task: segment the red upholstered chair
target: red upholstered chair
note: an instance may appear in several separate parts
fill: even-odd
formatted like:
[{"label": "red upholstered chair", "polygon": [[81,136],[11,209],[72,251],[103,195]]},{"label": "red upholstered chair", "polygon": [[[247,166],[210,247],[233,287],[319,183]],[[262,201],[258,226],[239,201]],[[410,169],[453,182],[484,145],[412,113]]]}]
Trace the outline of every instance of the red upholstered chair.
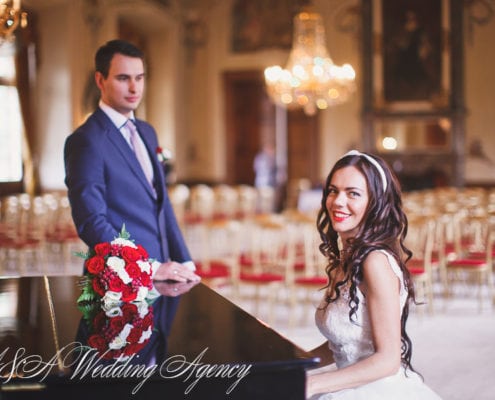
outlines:
[{"label": "red upholstered chair", "polygon": [[275,189],[271,187],[266,186],[264,187],[256,187],[257,193],[257,212],[261,214],[269,214],[274,212],[275,208],[276,193]]},{"label": "red upholstered chair", "polygon": [[70,204],[66,194],[54,193],[48,193],[42,196],[48,210],[48,218],[54,222],[46,225],[45,234],[45,242],[47,250],[47,259],[48,267],[52,268],[52,272],[54,272],[54,268],[66,273],[72,265],[76,268],[77,273],[82,272],[82,263],[79,258],[74,255],[76,252],[86,251],[87,247],[78,236],[72,217]]},{"label": "red upholstered chair", "polygon": [[467,209],[460,209],[453,215],[448,215],[450,228],[444,232],[444,237],[449,237],[448,242],[446,239],[446,246],[444,246],[446,259],[449,262],[458,259],[462,259],[468,254],[472,255],[477,253],[484,252],[486,235],[490,226],[489,219],[487,214],[473,214]]},{"label": "red upholstered chair", "polygon": [[488,229],[485,234],[484,246],[482,250],[470,251],[466,252],[462,256],[447,262],[447,267],[449,282],[449,296],[452,296],[454,283],[464,283],[469,289],[472,287],[471,282],[475,282],[477,286],[477,290],[479,303],[479,309],[481,310],[483,306],[483,286],[486,285],[487,287],[489,301],[495,304],[493,276],[493,263],[495,250],[494,247],[495,231]]},{"label": "red upholstered chair", "polygon": [[236,186],[235,189],[237,193],[237,201],[236,218],[241,220],[252,217],[256,214],[257,210],[257,198],[258,194],[257,189],[253,186],[242,184]]},{"label": "red upholstered chair", "polygon": [[186,185],[182,184],[175,184],[168,187],[168,194],[177,220],[180,226],[184,228],[186,216],[187,211],[190,197],[190,189]]},{"label": "red upholstered chair", "polygon": [[[254,304],[253,314],[261,316],[261,306],[266,306],[268,322],[273,323],[275,318],[275,301],[290,300],[289,292],[294,278],[295,248],[294,243],[295,231],[282,217],[275,215],[264,215],[253,219],[249,225],[250,234],[250,247],[243,257],[243,264],[240,269],[239,282],[244,293],[250,288],[254,290],[252,297]],[[281,298],[285,294],[285,299]]]},{"label": "red upholstered chair", "polygon": [[2,217],[0,223],[0,269],[1,273],[26,275],[37,274],[44,272],[46,264],[45,251],[45,228],[51,222],[47,220],[46,209],[41,197],[32,197],[27,194],[23,193],[16,195],[8,196],[2,199]]},{"label": "red upholstered chair", "polygon": [[454,207],[450,204],[450,208],[441,215],[439,219],[440,229],[442,233],[443,245],[441,249],[446,261],[452,260],[459,256],[462,252],[459,227],[464,217],[464,211]]},{"label": "red upholstered chair", "polygon": [[439,259],[433,259],[433,249],[435,242],[435,219],[428,217],[418,217],[410,220],[408,234],[406,238],[406,246],[413,251],[413,257],[408,261],[407,266],[413,280],[418,300],[422,302],[426,302],[430,313],[434,311],[433,304],[434,297],[433,288],[433,271],[438,268]]},{"label": "red upholstered chair", "polygon": [[197,268],[197,274],[201,276],[204,283],[215,288],[224,288],[228,286],[231,290],[231,294],[234,298],[238,296],[239,274],[240,242],[240,232],[241,226],[239,222],[235,220],[221,219],[205,221],[197,227],[199,230],[199,243],[195,248],[197,252],[193,253],[193,258]]},{"label": "red upholstered chair", "polygon": [[300,227],[304,238],[304,269],[301,271],[297,271],[294,281],[293,294],[295,298],[294,302],[298,304],[303,304],[302,311],[302,322],[308,322],[313,320],[315,308],[321,299],[322,295],[321,290],[326,287],[328,280],[325,270],[327,264],[327,260],[320,251],[319,248],[321,241],[314,219],[309,221]]},{"label": "red upholstered chair", "polygon": [[184,217],[184,221],[186,225],[198,223],[212,219],[214,213],[215,197],[213,188],[204,184],[197,184],[190,188],[189,206]]},{"label": "red upholstered chair", "polygon": [[209,260],[206,262],[200,261],[196,261],[195,264],[197,269],[196,273],[201,277],[203,282],[210,286],[217,286],[221,281],[223,285],[223,283],[231,277],[231,269],[229,265],[222,260]]},{"label": "red upholstered chair", "polygon": [[213,187],[214,199],[214,209],[213,218],[221,219],[224,218],[233,219],[236,217],[238,201],[238,193],[234,187],[226,184],[220,184]]},{"label": "red upholstered chair", "polygon": [[189,194],[186,208],[182,220],[182,231],[184,238],[193,257],[194,261],[201,261],[200,258],[204,257],[204,231],[207,223],[213,219],[214,207],[214,195],[213,190],[210,186],[203,184],[195,184],[189,190]]}]

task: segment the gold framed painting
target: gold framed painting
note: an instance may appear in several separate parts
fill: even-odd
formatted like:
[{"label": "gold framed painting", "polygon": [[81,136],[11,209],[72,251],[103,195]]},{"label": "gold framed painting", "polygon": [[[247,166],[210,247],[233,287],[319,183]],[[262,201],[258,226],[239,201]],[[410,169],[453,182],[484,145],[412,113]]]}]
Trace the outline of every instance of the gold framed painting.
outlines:
[{"label": "gold framed painting", "polygon": [[450,92],[450,71],[451,57],[449,37],[450,30],[449,7],[449,0],[374,0],[372,7],[372,28],[374,41],[373,50],[373,107],[378,110],[408,112],[429,111],[448,107]]},{"label": "gold framed painting", "polygon": [[232,52],[236,53],[251,52],[271,48],[290,49],[292,42],[293,18],[295,14],[300,8],[301,0],[234,0],[232,7],[232,25],[231,48]]}]

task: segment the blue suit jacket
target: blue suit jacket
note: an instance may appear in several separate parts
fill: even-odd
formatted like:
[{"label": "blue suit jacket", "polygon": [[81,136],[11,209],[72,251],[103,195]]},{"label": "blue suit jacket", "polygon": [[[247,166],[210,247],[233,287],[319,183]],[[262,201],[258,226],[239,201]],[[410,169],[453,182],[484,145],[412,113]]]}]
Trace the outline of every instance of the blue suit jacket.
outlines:
[{"label": "blue suit jacket", "polygon": [[144,173],[134,153],[123,137],[121,133],[101,109],[97,109],[79,128],[66,139],[64,153],[66,176],[66,183],[74,221],[80,238],[91,248],[98,243],[112,240],[117,237],[124,223],[134,242],[145,247],[151,257],[163,262],[170,260],[179,262],[190,261],[191,258],[177,223],[166,189],[163,169],[156,156],[156,150],[158,146],[157,136],[152,126],[141,120],[136,120],[136,125],[149,153],[154,169],[156,196],[146,180]]}]

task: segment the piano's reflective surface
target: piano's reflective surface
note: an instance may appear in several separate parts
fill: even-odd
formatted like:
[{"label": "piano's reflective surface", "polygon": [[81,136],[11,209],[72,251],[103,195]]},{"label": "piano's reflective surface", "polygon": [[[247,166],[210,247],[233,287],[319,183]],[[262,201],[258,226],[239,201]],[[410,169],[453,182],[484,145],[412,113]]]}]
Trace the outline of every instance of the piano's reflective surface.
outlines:
[{"label": "piano's reflective surface", "polygon": [[[154,326],[153,334],[146,347],[126,363],[101,362],[95,357],[77,357],[77,348],[87,340],[88,332],[75,303],[80,291],[80,277],[72,276],[28,277],[0,279],[0,373],[2,385],[0,395],[1,399],[35,399],[54,398],[87,399],[93,397],[99,399],[115,397],[125,398],[260,399],[304,399],[305,370],[315,366],[318,360],[202,283],[187,286],[166,282],[155,285],[162,295],[153,303]],[[52,311],[47,296],[47,288],[52,293],[53,305]]]}]

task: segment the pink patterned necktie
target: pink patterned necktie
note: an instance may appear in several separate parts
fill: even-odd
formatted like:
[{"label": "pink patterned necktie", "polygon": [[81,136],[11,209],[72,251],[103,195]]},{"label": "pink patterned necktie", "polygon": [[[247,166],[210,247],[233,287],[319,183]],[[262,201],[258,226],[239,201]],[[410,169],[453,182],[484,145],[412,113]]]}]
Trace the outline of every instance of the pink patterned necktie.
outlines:
[{"label": "pink patterned necktie", "polygon": [[131,146],[140,164],[148,182],[153,189],[153,168],[146,149],[144,144],[140,138],[136,127],[134,123],[129,118],[125,125],[128,130],[130,134],[130,140]]}]

